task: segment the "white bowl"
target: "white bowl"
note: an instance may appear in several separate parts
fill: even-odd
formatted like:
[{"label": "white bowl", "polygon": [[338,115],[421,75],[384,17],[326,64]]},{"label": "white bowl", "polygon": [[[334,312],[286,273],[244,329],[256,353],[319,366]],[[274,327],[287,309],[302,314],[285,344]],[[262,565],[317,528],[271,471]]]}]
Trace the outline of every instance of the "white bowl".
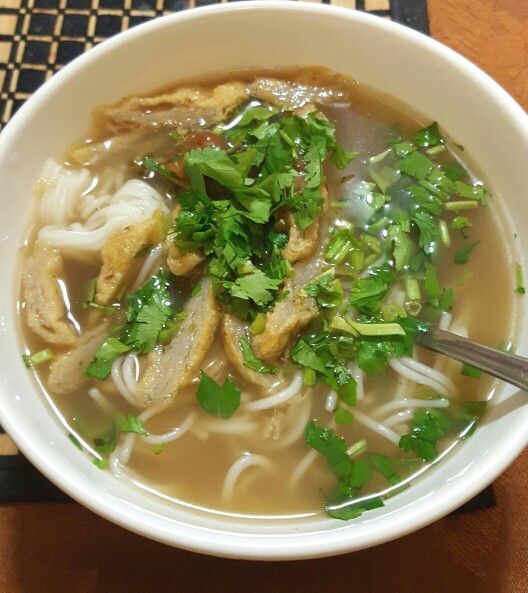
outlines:
[{"label": "white bowl", "polygon": [[[2,352],[0,363],[0,421],[30,461],[70,496],[102,516],[137,533],[182,548],[229,557],[263,559],[285,559],[317,557],[361,549],[404,535],[442,517],[484,488],[510,464],[528,442],[528,410],[524,394],[505,388],[497,397],[487,422],[461,447],[409,489],[388,501],[388,505],[347,524],[322,517],[309,522],[258,520],[231,522],[165,503],[146,492],[128,486],[94,467],[65,437],[65,430],[21,363],[16,311],[16,262],[32,200],[32,187],[47,156],[60,157],[69,143],[86,131],[92,107],[134,93],[143,92],[182,78],[237,68],[303,65],[324,65],[402,100],[412,108],[437,121],[466,148],[491,181],[497,201],[504,203],[518,235],[517,246],[521,256],[528,256],[528,227],[525,198],[528,181],[528,118],[508,94],[474,65],[439,43],[402,26],[358,12],[321,5],[272,1],[264,3],[240,3],[197,9],[158,19],[119,35],[81,56],[46,83],[18,112],[0,137],[0,244],[1,248],[0,325]],[[528,352],[527,322],[519,315],[519,353]]]}]

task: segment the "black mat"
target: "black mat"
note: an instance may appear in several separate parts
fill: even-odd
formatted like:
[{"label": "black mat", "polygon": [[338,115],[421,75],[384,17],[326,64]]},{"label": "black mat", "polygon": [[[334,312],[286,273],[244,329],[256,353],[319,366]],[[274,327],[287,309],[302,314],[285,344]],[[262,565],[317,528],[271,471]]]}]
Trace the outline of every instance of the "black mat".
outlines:
[{"label": "black mat", "polygon": [[[3,0],[0,15],[0,125],[7,123],[12,115],[34,91],[64,65],[99,42],[119,32],[156,17],[184,9],[216,3],[215,0]],[[63,501],[69,499],[37,471],[15,448],[0,428],[0,450],[8,454],[0,455],[0,503],[50,501]],[[389,18],[428,34],[428,20],[425,0],[334,0],[327,3],[354,8],[375,14],[382,18]],[[494,492],[490,488],[461,508],[459,512],[477,510],[495,505]]]}]

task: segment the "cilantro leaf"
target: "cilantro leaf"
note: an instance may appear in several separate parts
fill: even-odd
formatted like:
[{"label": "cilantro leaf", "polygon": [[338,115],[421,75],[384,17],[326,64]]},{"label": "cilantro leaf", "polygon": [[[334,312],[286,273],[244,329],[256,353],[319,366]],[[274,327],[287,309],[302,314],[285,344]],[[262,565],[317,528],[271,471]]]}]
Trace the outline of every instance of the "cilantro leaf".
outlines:
[{"label": "cilantro leaf", "polygon": [[119,432],[130,433],[135,433],[141,435],[147,434],[143,421],[137,416],[130,414],[119,414],[116,419],[116,426]]},{"label": "cilantro leaf", "polygon": [[117,358],[122,354],[131,350],[131,346],[123,343],[118,338],[111,336],[104,341],[95,354],[93,359],[85,371],[86,376],[101,380],[106,379],[110,373],[112,365]]},{"label": "cilantro leaf", "polygon": [[147,434],[143,421],[138,417],[131,414],[119,414],[115,419],[107,432],[100,436],[94,439],[94,445],[97,452],[101,457],[101,459],[95,459],[93,463],[101,469],[105,469],[108,464],[108,458],[114,451],[117,445],[120,433],[135,433],[141,435]]},{"label": "cilantro leaf", "polygon": [[321,274],[303,287],[302,292],[307,296],[314,298],[318,307],[322,309],[339,307],[342,301],[343,293],[341,282],[334,277],[334,270],[332,269]]},{"label": "cilantro leaf", "polygon": [[350,405],[354,405],[356,401],[356,382],[344,364],[345,360],[351,357],[353,353],[353,339],[346,336],[339,336],[324,332],[303,335],[293,347],[291,353],[292,360],[305,368],[311,369],[337,393],[341,400]]},{"label": "cilantro leaf", "polygon": [[426,157],[419,151],[413,151],[395,163],[397,167],[402,173],[405,173],[420,180],[425,179],[437,168],[437,165],[431,160]]},{"label": "cilantro leaf", "polygon": [[227,377],[222,386],[218,384],[204,372],[200,371],[200,380],[196,396],[202,408],[212,415],[225,419],[231,418],[240,405],[240,389],[235,385],[230,377]]},{"label": "cilantro leaf", "polygon": [[210,147],[194,149],[184,154],[184,167],[191,183],[192,188],[201,194],[206,193],[203,177],[206,176],[231,189],[237,189],[243,187],[244,179],[235,161],[229,156],[225,150]]},{"label": "cilantro leaf", "polygon": [[169,272],[161,271],[150,279],[142,288],[128,297],[128,306],[126,315],[127,323],[121,334],[121,340],[141,355],[147,353],[154,348],[162,331],[176,314],[176,310],[173,308],[169,294]]},{"label": "cilantro leaf", "polygon": [[392,484],[395,484],[401,481],[399,477],[394,468],[394,464],[390,458],[384,455],[378,453],[374,453],[371,457],[371,461],[373,465],[384,478]]},{"label": "cilantro leaf", "polygon": [[461,264],[466,264],[469,260],[471,254],[473,250],[477,245],[480,241],[476,241],[475,243],[469,244],[462,248],[456,251],[453,259],[454,263]]},{"label": "cilantro leaf", "polygon": [[358,365],[363,370],[370,375],[374,374],[383,368],[389,359],[402,356],[411,356],[415,337],[419,333],[427,330],[428,324],[411,317],[397,317],[396,322],[405,330],[405,335],[373,336],[361,336],[356,340],[358,349],[357,354]]},{"label": "cilantro leaf", "polygon": [[282,283],[282,279],[275,279],[271,278],[258,268],[248,274],[237,278],[234,282],[225,282],[223,287],[227,288],[232,296],[244,300],[251,300],[258,305],[265,305],[271,303],[274,298],[274,293]]},{"label": "cilantro leaf", "polygon": [[422,210],[418,210],[412,213],[411,218],[412,222],[418,227],[419,233],[419,245],[427,255],[431,253],[435,250],[440,237],[439,236],[440,233],[438,225],[432,215]]},{"label": "cilantro leaf", "polygon": [[341,145],[337,144],[332,157],[332,161],[335,166],[339,169],[343,169],[347,167],[353,159],[354,160],[360,153],[356,151],[349,151],[343,148]]},{"label": "cilantro leaf", "polygon": [[270,373],[274,374],[278,372],[278,368],[276,366],[267,364],[256,356],[253,351],[247,336],[243,336],[240,341],[240,345],[242,350],[243,360],[243,365],[252,370],[262,373]]},{"label": "cilantro leaf", "polygon": [[439,145],[443,142],[443,140],[439,130],[437,122],[433,122],[430,126],[424,128],[415,133],[413,137],[413,143],[422,148],[426,148]]},{"label": "cilantro leaf", "polygon": [[400,439],[399,447],[406,452],[414,452],[422,459],[427,462],[432,461],[438,456],[437,443],[446,436],[447,432],[451,425],[451,421],[443,411],[436,409],[428,409],[424,411],[416,411],[413,416],[412,427],[412,432],[404,435]]}]

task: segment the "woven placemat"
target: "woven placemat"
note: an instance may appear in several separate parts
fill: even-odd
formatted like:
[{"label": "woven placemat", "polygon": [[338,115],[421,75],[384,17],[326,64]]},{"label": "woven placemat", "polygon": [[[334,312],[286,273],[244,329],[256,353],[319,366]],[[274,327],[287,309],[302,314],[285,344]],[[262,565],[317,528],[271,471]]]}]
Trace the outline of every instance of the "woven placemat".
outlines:
[{"label": "woven placemat", "polygon": [[[0,0],[0,125],[5,125],[16,111],[35,90],[68,62],[108,37],[156,17],[185,9],[216,3],[216,0]],[[68,500],[66,496],[38,472],[18,451],[14,444],[0,427],[0,503]],[[405,24],[428,34],[426,0],[332,0],[325,3],[361,10]],[[459,510],[477,510],[495,504],[492,490],[488,489]]]}]

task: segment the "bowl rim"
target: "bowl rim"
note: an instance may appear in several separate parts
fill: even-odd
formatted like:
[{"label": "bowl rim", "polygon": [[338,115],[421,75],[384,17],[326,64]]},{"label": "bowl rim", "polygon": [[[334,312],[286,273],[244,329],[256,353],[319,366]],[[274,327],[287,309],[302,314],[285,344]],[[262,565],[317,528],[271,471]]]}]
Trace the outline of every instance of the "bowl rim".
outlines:
[{"label": "bowl rim", "polygon": [[[493,481],[521,452],[528,442],[528,434],[518,429],[506,445],[471,468],[463,485],[458,484],[443,492],[433,505],[430,500],[420,500],[407,509],[405,520],[373,528],[361,543],[350,541],[346,530],[339,529],[310,533],[253,536],[249,533],[234,533],[227,530],[218,533],[189,524],[182,529],[153,525],[144,509],[123,504],[115,497],[97,487],[81,490],[72,474],[62,465],[53,461],[50,455],[36,447],[29,436],[19,429],[8,408],[0,409],[0,421],[22,452],[44,475],[76,501],[103,517],[129,530],[152,539],[188,550],[224,557],[265,560],[300,559],[329,556],[366,548],[401,537],[441,518],[474,496]],[[167,26],[213,17],[218,13],[249,11],[309,13],[315,16],[325,13],[332,13],[343,20],[356,21],[382,32],[386,31],[399,36],[409,43],[424,46],[435,53],[440,61],[449,62],[459,70],[463,76],[471,78],[489,94],[497,105],[509,112],[509,116],[522,131],[528,143],[528,117],[520,105],[494,80],[466,58],[432,38],[396,23],[368,14],[342,7],[285,0],[268,0],[264,3],[249,1],[201,7],[157,18],[116,35],[73,60],[35,92],[17,112],[0,135],[0,160],[3,156],[4,147],[17,132],[32,111],[36,110],[48,94],[73,72],[81,69],[87,64],[103,57],[117,46]]]}]

